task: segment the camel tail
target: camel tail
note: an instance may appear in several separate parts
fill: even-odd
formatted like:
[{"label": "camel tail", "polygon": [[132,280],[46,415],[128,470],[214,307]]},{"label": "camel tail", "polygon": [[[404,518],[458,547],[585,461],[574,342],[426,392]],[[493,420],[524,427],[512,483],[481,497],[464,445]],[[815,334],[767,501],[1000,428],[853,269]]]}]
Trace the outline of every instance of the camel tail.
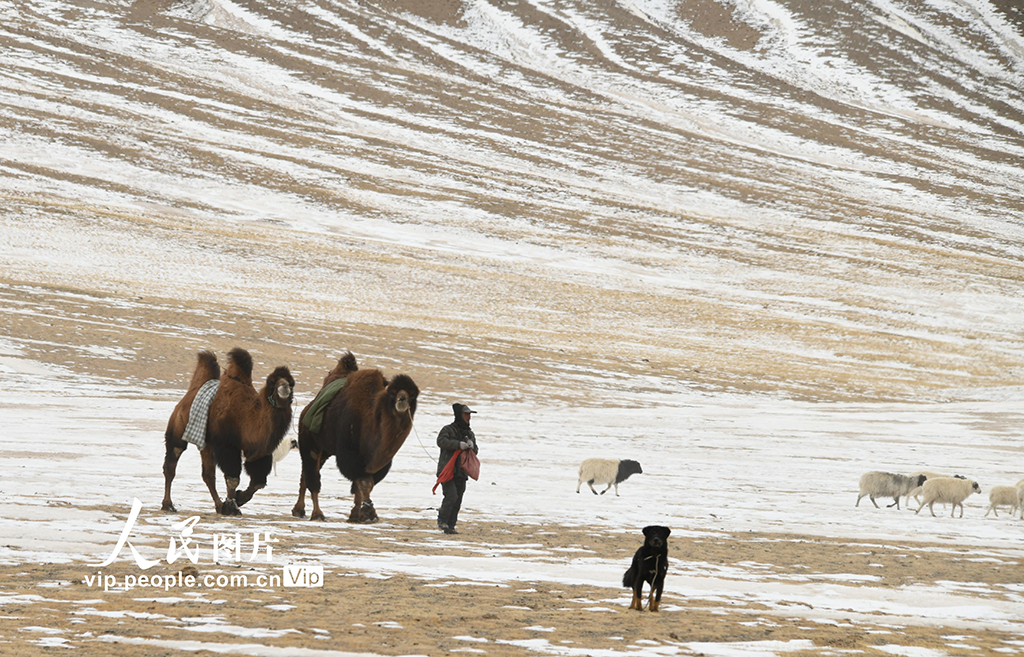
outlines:
[{"label": "camel tail", "polygon": [[221,372],[220,366],[214,353],[208,350],[198,352],[197,363],[189,388],[191,389],[199,387],[207,381],[220,378]]},{"label": "camel tail", "polygon": [[227,369],[227,375],[235,377],[251,384],[253,363],[252,358],[248,351],[240,347],[236,347],[229,351],[228,355],[230,362]]}]

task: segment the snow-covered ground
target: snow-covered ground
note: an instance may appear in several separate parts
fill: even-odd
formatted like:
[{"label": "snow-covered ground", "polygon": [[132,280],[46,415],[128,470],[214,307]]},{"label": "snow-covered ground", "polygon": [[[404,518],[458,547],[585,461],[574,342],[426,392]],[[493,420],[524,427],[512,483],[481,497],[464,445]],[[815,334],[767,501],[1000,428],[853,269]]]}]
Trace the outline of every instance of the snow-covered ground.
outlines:
[{"label": "snow-covered ground", "polygon": [[[424,392],[415,429],[373,501],[402,521],[433,523],[434,438],[457,398],[475,405],[484,476],[467,493],[465,521],[588,528],[618,536],[660,522],[682,536],[751,531],[968,548],[981,563],[1019,560],[1024,521],[984,515],[988,489],[1022,479],[1024,268],[1024,19],[1013,3],[972,0],[487,1],[219,0],[0,1],[0,564],[95,563],[108,553],[136,497],[146,527],[165,531],[175,518],[160,514],[163,429],[197,349],[238,345],[302,366],[297,402],[311,399],[325,363],[349,347],[366,363],[414,373]],[[680,557],[673,568],[674,592],[802,604],[822,623],[883,608],[895,618],[1023,634],[1024,590],[948,583],[900,588],[861,586],[863,574],[826,582],[760,580],[756,565],[725,573]],[[458,566],[476,580],[608,586],[610,605],[621,606],[620,561],[567,553],[557,566],[527,550],[481,546]],[[984,494],[967,499],[964,519],[854,504],[860,474],[874,470],[956,472],[978,480]],[[326,568],[450,579],[452,565],[425,553],[368,551],[321,555]],[[280,520],[273,527],[317,540],[315,525],[290,519],[300,461],[292,454],[251,504]],[[621,485],[621,496],[575,493],[577,463],[590,456],[637,459],[645,470]],[[191,451],[180,464],[173,497],[182,514],[211,506]],[[769,642],[687,646],[704,654],[776,654],[810,647]],[[337,522],[347,513],[346,486],[327,466],[323,508]],[[41,646],[62,644],[59,630],[28,626]],[[159,537],[142,533],[137,546],[151,559],[159,554]],[[617,654],[665,655],[665,647],[638,643]],[[220,643],[166,644],[176,650],[235,649]],[[544,642],[525,648],[548,654],[574,654]],[[16,604],[28,594],[0,592],[0,604]],[[156,638],[109,638],[152,647]]]},{"label": "snow-covered ground", "polygon": [[[585,528],[610,534],[635,533],[645,524],[668,524],[679,537],[750,531],[853,538],[882,546],[897,541],[948,544],[952,551],[970,547],[969,559],[994,563],[1022,558],[1024,524],[1018,518],[983,516],[990,486],[1016,482],[1021,411],[1013,399],[937,404],[884,404],[802,403],[749,395],[679,394],[644,407],[585,407],[534,404],[479,404],[474,426],[480,440],[483,470],[480,482],[470,482],[462,523],[486,520],[518,525]],[[9,475],[0,489],[1,562],[9,564],[77,562],[88,575],[112,550],[135,497],[143,504],[133,542],[144,558],[162,560],[171,523],[193,513],[208,513],[212,504],[199,478],[198,455],[188,452],[179,466],[174,493],[179,516],[162,515],[162,428],[180,391],[155,390],[144,400],[127,387],[80,380],[8,353],[1,360],[6,384],[0,466]],[[891,589],[871,586],[872,576],[764,578],[757,563],[724,569],[674,553],[670,596],[736,599],[781,610],[804,604],[803,616],[823,622],[867,620],[883,610],[891,623],[908,622],[1021,632],[1024,593],[954,582]],[[609,599],[621,598],[622,561],[568,551],[553,558],[546,550],[472,542],[471,555],[458,558],[412,550],[315,550],[315,560],[333,576],[353,572],[375,577],[403,574],[426,580],[514,584],[583,585],[608,588]],[[875,468],[905,472],[922,468],[966,474],[978,480],[987,495],[968,498],[964,519],[893,509],[875,509],[866,499],[855,509],[858,475]],[[434,434],[450,419],[436,409],[423,409],[389,477],[373,493],[383,517],[410,518],[432,528],[439,498],[430,494],[435,461]],[[291,520],[300,463],[295,453],[279,463],[276,474],[246,509],[281,517],[266,529],[303,537],[315,547],[321,524]],[[620,496],[575,493],[578,461],[593,455],[639,459],[645,471],[620,484]],[[341,522],[348,511],[347,485],[330,465],[324,470],[324,509],[333,522]],[[755,646],[707,645],[699,649],[706,654],[776,654],[801,647],[769,641]],[[197,535],[254,528],[244,519],[197,527]],[[279,551],[273,555],[277,566],[310,558]],[[268,634],[240,628],[233,632],[255,641]],[[24,601],[22,597],[0,595],[0,603]],[[91,509],[98,506],[118,507],[122,513]],[[537,653],[561,654],[538,644]],[[649,654],[665,654],[655,644]],[[132,559],[126,547],[119,558]]]}]

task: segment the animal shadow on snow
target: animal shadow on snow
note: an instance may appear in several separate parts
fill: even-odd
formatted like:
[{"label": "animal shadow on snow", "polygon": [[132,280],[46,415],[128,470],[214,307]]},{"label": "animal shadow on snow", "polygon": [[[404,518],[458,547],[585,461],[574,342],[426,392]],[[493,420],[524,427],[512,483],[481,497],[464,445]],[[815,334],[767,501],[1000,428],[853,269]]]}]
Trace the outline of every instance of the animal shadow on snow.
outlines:
[{"label": "animal shadow on snow", "polygon": [[645,539],[644,543],[634,554],[630,568],[624,573],[623,586],[632,589],[633,593],[630,609],[642,610],[642,590],[645,582],[650,585],[648,609],[653,612],[658,611],[668,567],[667,553],[668,549],[667,541],[671,531],[669,527],[654,525],[644,527],[643,532]]}]

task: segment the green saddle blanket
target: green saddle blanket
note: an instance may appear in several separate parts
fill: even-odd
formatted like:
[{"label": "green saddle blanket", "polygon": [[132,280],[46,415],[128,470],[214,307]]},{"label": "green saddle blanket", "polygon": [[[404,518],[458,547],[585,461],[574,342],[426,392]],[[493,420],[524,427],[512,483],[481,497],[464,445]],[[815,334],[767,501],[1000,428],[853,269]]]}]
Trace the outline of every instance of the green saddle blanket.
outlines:
[{"label": "green saddle blanket", "polygon": [[324,412],[329,404],[347,382],[347,378],[342,378],[334,381],[323,387],[316,397],[303,417],[302,424],[306,429],[314,433],[319,433],[322,428]]}]

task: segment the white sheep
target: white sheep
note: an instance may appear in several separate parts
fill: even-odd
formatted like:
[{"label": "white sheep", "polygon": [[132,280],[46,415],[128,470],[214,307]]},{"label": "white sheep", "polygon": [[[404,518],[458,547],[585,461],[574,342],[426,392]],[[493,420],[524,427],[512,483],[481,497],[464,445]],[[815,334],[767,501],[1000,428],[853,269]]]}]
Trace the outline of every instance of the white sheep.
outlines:
[{"label": "white sheep", "polygon": [[981,489],[978,483],[972,480],[953,477],[929,479],[924,483],[922,493],[923,501],[915,513],[919,513],[924,506],[928,504],[930,512],[934,516],[933,504],[938,501],[952,504],[951,517],[954,516],[956,507],[960,506],[962,519],[964,513],[963,500],[973,493],[982,493]]},{"label": "white sheep", "polygon": [[644,471],[636,460],[620,460],[596,458],[583,460],[579,469],[579,478],[576,492],[579,493],[581,485],[586,482],[594,494],[598,494],[593,484],[607,484],[606,488],[599,494],[603,494],[614,485],[616,497],[618,494],[618,484],[625,480],[633,474],[640,474]]},{"label": "white sheep", "polygon": [[276,464],[287,456],[293,449],[297,449],[298,445],[297,439],[293,438],[283,438],[273,453],[273,468],[275,476],[276,474]]},{"label": "white sheep", "polygon": [[859,506],[859,503],[864,496],[868,496],[876,508],[880,508],[875,500],[876,497],[890,497],[894,498],[894,503],[887,506],[887,508],[895,506],[899,509],[899,498],[914,488],[922,484],[926,479],[925,475],[919,475],[915,477],[911,477],[904,475],[878,471],[872,471],[862,475],[859,481],[860,491],[855,506]]},{"label": "white sheep", "polygon": [[1009,506],[1011,516],[1016,513],[1018,506],[1018,488],[1015,486],[1000,485],[991,487],[989,495],[990,504],[985,514],[986,518],[990,511],[998,518],[997,507],[1002,506]]},{"label": "white sheep", "polygon": [[1016,487],[1018,508],[1021,512],[1021,519],[1024,520],[1024,479],[1019,480],[1016,485]]},{"label": "white sheep", "polygon": [[[909,509],[909,502],[911,497],[914,497],[916,502],[920,505],[920,495],[923,487],[919,485],[907,493],[904,500],[904,507]],[[911,477],[916,477],[923,474],[928,479],[940,478],[954,476],[949,474],[943,474],[927,471],[918,471],[907,475]]]}]

